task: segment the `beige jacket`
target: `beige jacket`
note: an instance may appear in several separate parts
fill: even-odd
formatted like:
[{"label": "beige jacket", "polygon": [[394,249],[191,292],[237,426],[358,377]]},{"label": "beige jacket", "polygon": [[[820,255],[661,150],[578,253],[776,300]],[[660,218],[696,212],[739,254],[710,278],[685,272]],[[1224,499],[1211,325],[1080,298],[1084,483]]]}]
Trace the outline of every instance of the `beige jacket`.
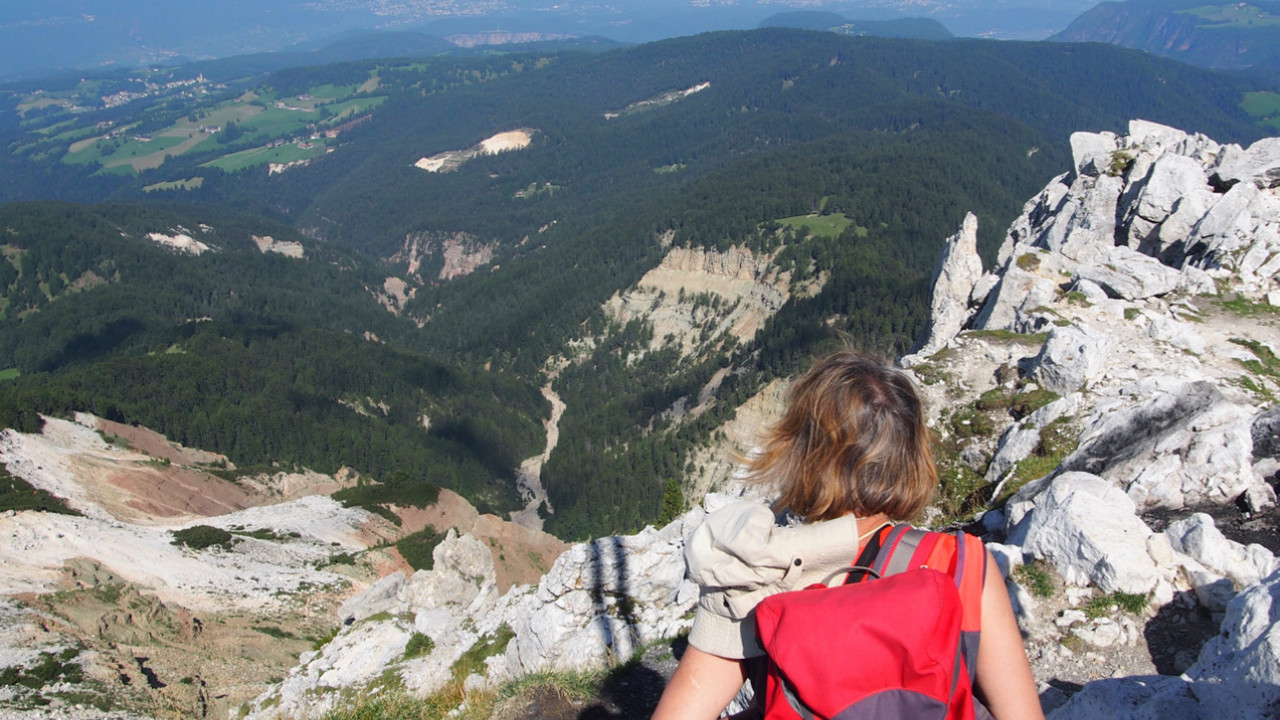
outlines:
[{"label": "beige jacket", "polygon": [[725,658],[742,659],[764,654],[755,637],[754,608],[759,601],[772,594],[798,589],[826,580],[833,571],[850,566],[858,553],[858,520],[853,515],[808,525],[779,526],[769,507],[753,502],[739,502],[710,514],[691,536],[684,550],[690,577],[701,586],[701,596],[688,642],[699,650]]}]

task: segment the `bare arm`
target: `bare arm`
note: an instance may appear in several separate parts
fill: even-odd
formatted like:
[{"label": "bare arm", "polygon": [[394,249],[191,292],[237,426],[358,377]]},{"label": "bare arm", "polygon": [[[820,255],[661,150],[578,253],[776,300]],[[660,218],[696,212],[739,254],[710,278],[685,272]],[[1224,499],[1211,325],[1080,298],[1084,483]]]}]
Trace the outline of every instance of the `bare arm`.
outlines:
[{"label": "bare arm", "polygon": [[1004,581],[994,561],[988,552],[988,569],[982,596],[982,625],[976,673],[977,686],[989,709],[997,720],[1044,720],[1036,688]]},{"label": "bare arm", "polygon": [[716,720],[744,683],[744,673],[741,661],[724,658],[701,651],[690,645],[665,689],[653,716],[653,720],[675,720],[679,718],[694,720]]}]

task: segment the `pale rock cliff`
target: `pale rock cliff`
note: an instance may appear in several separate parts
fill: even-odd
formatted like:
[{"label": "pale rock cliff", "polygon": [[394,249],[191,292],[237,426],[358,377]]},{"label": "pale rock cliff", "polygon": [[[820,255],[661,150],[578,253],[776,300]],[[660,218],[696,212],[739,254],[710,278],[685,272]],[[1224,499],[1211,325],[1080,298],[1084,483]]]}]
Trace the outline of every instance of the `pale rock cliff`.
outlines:
[{"label": "pale rock cliff", "polygon": [[672,248],[658,266],[646,274],[633,289],[612,298],[606,305],[606,311],[621,324],[640,317],[653,325],[652,350],[674,344],[686,356],[695,355],[729,336],[747,342],[790,297],[789,274],[778,272],[768,256],[762,256],[743,248],[732,248],[724,252],[697,248]]}]

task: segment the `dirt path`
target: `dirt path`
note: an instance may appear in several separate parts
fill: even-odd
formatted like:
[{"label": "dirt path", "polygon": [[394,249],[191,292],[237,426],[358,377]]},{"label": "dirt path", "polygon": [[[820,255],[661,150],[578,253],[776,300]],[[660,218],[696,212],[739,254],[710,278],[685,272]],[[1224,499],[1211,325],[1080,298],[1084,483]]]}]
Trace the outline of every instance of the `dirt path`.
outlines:
[{"label": "dirt path", "polygon": [[541,469],[558,443],[559,436],[558,423],[566,406],[548,384],[542,390],[542,394],[552,405],[551,417],[543,423],[546,430],[546,446],[541,454],[528,458],[522,463],[518,472],[518,488],[527,501],[525,508],[511,514],[511,521],[522,526],[541,531],[543,526],[543,520],[538,514],[539,505],[545,505],[548,515],[554,512],[540,478]]}]

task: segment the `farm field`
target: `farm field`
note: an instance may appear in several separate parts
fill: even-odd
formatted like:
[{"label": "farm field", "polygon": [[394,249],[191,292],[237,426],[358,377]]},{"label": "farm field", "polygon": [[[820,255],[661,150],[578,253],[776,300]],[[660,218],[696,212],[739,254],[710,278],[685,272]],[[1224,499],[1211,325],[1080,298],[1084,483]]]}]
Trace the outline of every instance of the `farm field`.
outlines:
[{"label": "farm field", "polygon": [[1261,124],[1276,132],[1280,132],[1280,94],[1269,92],[1252,92],[1245,94],[1244,99],[1241,104],[1242,109]]},{"label": "farm field", "polygon": [[[344,84],[322,83],[292,95],[278,95],[269,89],[227,91],[225,87],[196,81],[174,82],[164,87],[145,78],[118,79],[113,83],[91,79],[83,80],[73,88],[54,92],[41,90],[18,99],[16,105],[30,134],[13,147],[16,153],[75,166],[98,166],[96,173],[133,175],[164,167],[166,162],[178,156],[196,155],[201,167],[215,167],[231,173],[267,163],[287,164],[323,155],[332,145],[332,138],[320,138],[321,133],[369,113],[387,98],[368,94],[380,86],[376,70],[363,82]],[[92,105],[108,103],[137,105],[128,122],[118,122],[119,114],[104,120],[92,113]],[[200,178],[181,178],[147,185],[144,191],[200,188]]]}]

